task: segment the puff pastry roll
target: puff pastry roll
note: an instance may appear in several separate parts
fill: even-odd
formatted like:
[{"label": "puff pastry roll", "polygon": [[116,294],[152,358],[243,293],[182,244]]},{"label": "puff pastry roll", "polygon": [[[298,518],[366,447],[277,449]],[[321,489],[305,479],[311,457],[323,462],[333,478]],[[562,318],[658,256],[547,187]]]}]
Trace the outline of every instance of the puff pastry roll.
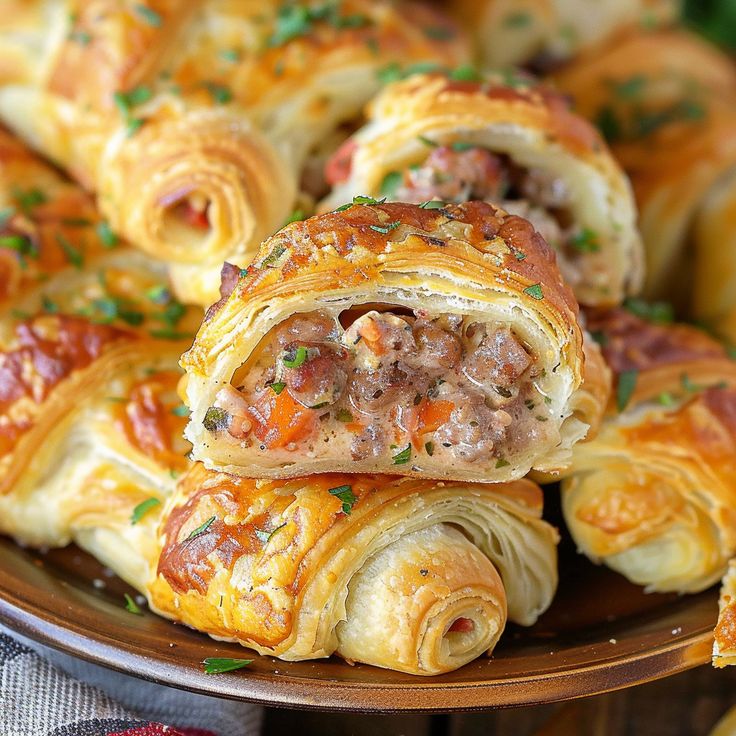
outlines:
[{"label": "puff pastry roll", "polygon": [[[179,298],[205,305],[216,299],[219,269],[224,260],[247,264],[261,240],[281,226],[293,208],[302,165],[309,152],[343,123],[357,117],[366,101],[379,88],[383,69],[426,62],[452,68],[466,59],[465,43],[449,22],[435,11],[408,3],[362,0],[328,3],[267,0],[152,0],[142,3],[125,0],[36,0],[4,9],[0,31],[0,116],[17,132],[99,194],[99,205],[113,228],[153,256],[170,261]],[[431,34],[439,26],[448,33]]]},{"label": "puff pastry roll", "polygon": [[209,312],[190,351],[181,358],[187,375],[186,397],[192,413],[186,436],[194,443],[194,456],[214,468],[252,477],[288,477],[330,471],[390,473],[482,481],[500,481],[522,477],[531,467],[551,470],[566,465],[571,445],[585,434],[587,424],[572,413],[583,368],[582,341],[572,294],[563,283],[550,248],[528,222],[480,201],[431,209],[408,204],[373,203],[358,204],[287,226],[265,242],[253,266],[237,275],[231,294]]},{"label": "puff pastry roll", "polygon": [[527,480],[495,485],[463,484],[381,476],[321,475],[286,481],[257,481],[211,472],[198,463],[183,479],[162,513],[158,556],[147,591],[152,609],[221,639],[237,641],[262,653],[290,660],[325,657],[335,652],[348,659],[420,675],[450,671],[493,649],[504,628],[506,618],[529,626],[549,604],[556,588],[556,531],[541,519],[542,496],[539,487]]},{"label": "puff pastry roll", "polygon": [[631,36],[569,65],[553,77],[561,89],[574,97],[576,109],[599,126],[632,181],[640,213],[640,225],[646,249],[646,294],[653,299],[667,298],[676,302],[678,306],[736,341],[736,265],[733,260],[736,247],[732,247],[736,161],[736,72],[731,59],[700,39],[682,30]]},{"label": "puff pastry roll", "polygon": [[715,667],[723,667],[736,664],[736,560],[731,560],[723,580],[719,600],[719,613],[718,622],[714,634],[714,641],[712,662]]},{"label": "puff pastry roll", "polygon": [[592,305],[616,305],[638,288],[642,277],[642,256],[633,197],[627,179],[592,126],[569,110],[566,100],[550,90],[520,78],[511,86],[502,76],[483,82],[459,82],[440,75],[423,75],[390,85],[368,106],[368,122],[334,155],[327,172],[334,189],[322,209],[334,207],[359,194],[417,203],[433,199],[455,202],[477,199],[495,202],[510,212],[529,219],[557,253],[559,267],[581,303]]},{"label": "puff pastry roll", "polygon": [[680,4],[677,0],[550,0],[456,0],[447,5],[475,36],[480,57],[491,68],[522,66],[543,69],[556,65],[577,54],[597,46],[613,36],[639,26],[651,27],[672,22],[677,17]]},{"label": "puff pastry roll", "polygon": [[566,523],[580,550],[595,561],[600,561],[650,590],[692,592],[706,588],[721,577],[736,548],[736,364],[728,359],[721,345],[692,326],[651,324],[621,309],[610,313],[589,315],[589,326],[603,343],[603,353],[617,377],[615,398],[595,440],[574,447],[572,471],[562,482],[563,508]]}]

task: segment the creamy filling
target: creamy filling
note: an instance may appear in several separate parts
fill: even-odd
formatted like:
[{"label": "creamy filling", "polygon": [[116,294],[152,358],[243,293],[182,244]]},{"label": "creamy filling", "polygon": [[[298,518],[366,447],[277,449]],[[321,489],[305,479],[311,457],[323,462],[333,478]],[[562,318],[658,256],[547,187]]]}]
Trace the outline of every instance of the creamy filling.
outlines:
[{"label": "creamy filling", "polygon": [[444,461],[505,465],[532,442],[545,441],[549,433],[550,403],[537,384],[543,373],[530,351],[506,324],[482,323],[449,313],[437,316],[395,308],[391,311],[355,310],[341,314],[339,320],[320,312],[298,315],[276,327],[261,343],[256,354],[238,370],[229,385],[219,392],[203,423],[209,431],[228,434],[233,440],[264,453],[298,454],[312,458],[345,457],[374,464],[437,466]]},{"label": "creamy filling", "polygon": [[384,191],[391,200],[414,203],[435,199],[458,203],[473,200],[486,200],[497,204],[509,212],[529,220],[548,243],[560,253],[560,267],[567,281],[572,285],[580,283],[583,277],[581,257],[598,249],[595,234],[575,224],[570,209],[572,197],[564,181],[540,169],[528,169],[515,165],[509,158],[469,144],[457,143],[448,146],[435,146],[422,164],[413,166],[401,172],[390,172],[384,181]]}]

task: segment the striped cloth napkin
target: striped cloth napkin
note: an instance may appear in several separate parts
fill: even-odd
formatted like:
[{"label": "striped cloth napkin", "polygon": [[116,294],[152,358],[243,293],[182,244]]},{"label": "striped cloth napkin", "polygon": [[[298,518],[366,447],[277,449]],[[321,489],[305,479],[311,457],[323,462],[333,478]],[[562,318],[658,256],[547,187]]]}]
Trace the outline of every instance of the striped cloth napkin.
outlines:
[{"label": "striped cloth napkin", "polygon": [[0,628],[0,735],[8,736],[255,736],[260,733],[262,709],[254,705],[198,695],[146,682],[84,662],[20,638]]}]

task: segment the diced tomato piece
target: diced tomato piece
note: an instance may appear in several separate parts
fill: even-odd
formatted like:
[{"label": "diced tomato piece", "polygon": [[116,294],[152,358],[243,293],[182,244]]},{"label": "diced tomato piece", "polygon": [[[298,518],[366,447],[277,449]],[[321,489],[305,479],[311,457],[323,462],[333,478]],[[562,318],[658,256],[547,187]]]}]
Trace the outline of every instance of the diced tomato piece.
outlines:
[{"label": "diced tomato piece", "polygon": [[452,625],[449,627],[448,632],[455,632],[468,633],[474,631],[474,623],[471,619],[460,617],[454,621]]},{"label": "diced tomato piece", "polygon": [[210,225],[207,213],[207,206],[203,209],[198,209],[188,202],[183,202],[180,207],[180,211],[185,222],[190,226],[195,228],[204,230],[208,229]]},{"label": "diced tomato piece", "polygon": [[454,403],[446,400],[430,401],[423,399],[419,405],[406,411],[404,417],[404,425],[411,438],[412,445],[418,449],[422,443],[421,439],[422,435],[435,431],[449,420],[452,412],[455,407]]},{"label": "diced tomato piece", "polygon": [[253,409],[249,412],[254,419],[254,435],[270,449],[287,446],[290,442],[296,442],[310,435],[316,429],[317,412],[313,410],[303,406],[294,400],[286,389],[277,395],[270,391],[264,394]]},{"label": "diced tomato piece", "polygon": [[351,138],[346,140],[328,160],[326,164],[324,173],[326,181],[332,186],[338,184],[347,180],[350,174],[352,166],[352,158],[358,144]]}]

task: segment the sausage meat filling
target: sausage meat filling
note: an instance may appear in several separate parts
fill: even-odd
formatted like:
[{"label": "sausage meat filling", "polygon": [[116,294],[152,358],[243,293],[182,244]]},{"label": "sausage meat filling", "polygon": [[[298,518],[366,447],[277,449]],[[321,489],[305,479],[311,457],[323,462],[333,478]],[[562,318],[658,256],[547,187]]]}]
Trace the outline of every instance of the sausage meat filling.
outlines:
[{"label": "sausage meat filling", "polygon": [[506,324],[482,323],[454,314],[432,315],[419,311],[408,314],[373,310],[362,313],[344,313],[339,319],[320,312],[297,315],[278,326],[261,341],[257,353],[235,373],[230,384],[219,392],[203,423],[212,432],[227,432],[232,440],[265,453],[300,453],[308,457],[338,456],[380,465],[440,466],[445,462],[506,465],[517,452],[549,435],[550,402],[537,384],[543,372],[532,354]]}]

